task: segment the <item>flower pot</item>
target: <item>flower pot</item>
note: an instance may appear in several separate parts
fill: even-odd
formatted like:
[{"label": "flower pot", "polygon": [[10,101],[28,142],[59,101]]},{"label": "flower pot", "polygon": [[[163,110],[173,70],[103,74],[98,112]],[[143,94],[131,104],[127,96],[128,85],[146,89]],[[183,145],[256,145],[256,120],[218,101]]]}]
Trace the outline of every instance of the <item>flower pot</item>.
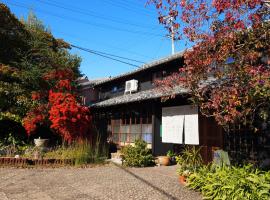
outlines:
[{"label": "flower pot", "polygon": [[178,178],[180,184],[182,185],[186,185],[186,177],[184,176],[179,176],[179,180]]},{"label": "flower pot", "polygon": [[159,156],[158,159],[158,163],[161,165],[166,166],[170,165],[170,158],[167,156]]}]

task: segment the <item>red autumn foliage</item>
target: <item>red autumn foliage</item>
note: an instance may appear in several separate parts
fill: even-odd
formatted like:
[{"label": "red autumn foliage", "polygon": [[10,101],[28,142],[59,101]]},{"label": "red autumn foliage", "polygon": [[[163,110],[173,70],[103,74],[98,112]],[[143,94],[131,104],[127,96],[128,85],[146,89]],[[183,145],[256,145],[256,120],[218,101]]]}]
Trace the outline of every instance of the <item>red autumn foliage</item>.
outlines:
[{"label": "red autumn foliage", "polygon": [[171,33],[171,21],[166,20],[166,16],[170,16],[173,21],[175,39],[182,39],[194,47],[184,52],[185,65],[178,73],[156,83],[166,90],[171,90],[176,86],[186,87],[193,93],[193,101],[200,105],[202,113],[208,116],[213,116],[219,124],[226,126],[237,123],[252,124],[256,112],[270,110],[270,95],[269,91],[270,79],[269,57],[270,53],[269,20],[269,3],[262,0],[218,0],[206,1],[184,0],[149,0],[149,3],[155,4],[159,14],[159,20]]},{"label": "red autumn foliage", "polygon": [[71,81],[74,80],[74,74],[72,70],[67,68],[68,69],[56,69],[51,71],[43,75],[44,80],[49,80],[47,81],[51,80],[50,81],[54,80],[56,81],[63,80],[67,79]]},{"label": "red autumn foliage", "polygon": [[55,70],[51,72],[44,75],[44,80],[51,81],[55,83],[53,87],[48,91],[43,91],[43,95],[37,92],[32,92],[32,99],[38,102],[40,104],[29,112],[27,114],[23,121],[24,126],[28,134],[33,134],[38,126],[42,124],[47,124],[53,130],[57,133],[62,136],[63,140],[67,141],[69,143],[73,140],[88,137],[90,129],[91,121],[90,111],[88,107],[82,106],[79,104],[73,91],[72,82],[74,76],[72,70],[64,70]]},{"label": "red autumn foliage", "polygon": [[32,110],[27,113],[26,117],[24,117],[23,122],[24,127],[28,135],[33,134],[39,125],[45,124],[47,120],[47,115],[48,105],[44,104],[41,104]]},{"label": "red autumn foliage", "polygon": [[89,113],[89,109],[84,106],[80,106],[76,100],[75,96],[70,93],[67,93],[50,91],[49,96],[49,102],[51,106],[49,113],[49,119],[51,122],[51,128],[61,135],[65,141],[70,142],[75,139],[82,138],[86,136],[89,130],[89,126],[91,122],[91,119]]},{"label": "red autumn foliage", "polygon": [[56,89],[61,90],[71,91],[72,89],[72,87],[70,81],[67,79],[63,80],[59,80],[55,86]]},{"label": "red autumn foliage", "polygon": [[40,100],[41,96],[42,95],[38,92],[34,91],[33,93],[32,91],[32,100]]}]

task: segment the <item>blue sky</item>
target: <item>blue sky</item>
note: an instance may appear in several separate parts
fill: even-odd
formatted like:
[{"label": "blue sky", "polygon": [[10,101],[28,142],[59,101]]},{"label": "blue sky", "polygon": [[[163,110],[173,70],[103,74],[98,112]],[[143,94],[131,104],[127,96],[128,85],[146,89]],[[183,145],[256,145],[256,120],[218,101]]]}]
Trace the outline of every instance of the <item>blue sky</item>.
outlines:
[{"label": "blue sky", "polygon": [[[3,0],[2,2],[8,5],[11,10],[18,18],[27,16],[29,10],[34,11],[38,18],[43,21],[45,25],[49,26],[54,36],[63,39],[72,44],[94,50],[142,61],[146,63],[159,58],[167,56],[171,54],[171,40],[166,36],[167,32],[158,22],[156,10],[153,6],[145,6],[147,0],[71,0],[67,1],[61,0]],[[113,76],[132,70],[137,68],[110,60],[73,48],[72,53],[78,54],[82,59],[81,68],[81,72],[86,75],[90,79]],[[181,51],[186,47],[180,42],[176,42],[176,51]],[[140,65],[142,64],[131,62]]]}]

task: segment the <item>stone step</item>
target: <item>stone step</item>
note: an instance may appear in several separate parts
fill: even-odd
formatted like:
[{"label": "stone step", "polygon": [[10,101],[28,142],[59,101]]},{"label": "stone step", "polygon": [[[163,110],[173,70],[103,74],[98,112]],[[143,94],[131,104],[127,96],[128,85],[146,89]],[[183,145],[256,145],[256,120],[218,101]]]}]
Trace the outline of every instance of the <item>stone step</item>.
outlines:
[{"label": "stone step", "polygon": [[121,165],[122,165],[122,160],[120,159],[112,158],[114,159],[110,159],[110,161],[116,164]]},{"label": "stone step", "polygon": [[119,152],[115,152],[117,153],[111,153],[111,158],[114,159],[121,159],[121,155],[123,155]]},{"label": "stone step", "polygon": [[117,152],[115,152],[121,154],[121,149],[117,149]]}]

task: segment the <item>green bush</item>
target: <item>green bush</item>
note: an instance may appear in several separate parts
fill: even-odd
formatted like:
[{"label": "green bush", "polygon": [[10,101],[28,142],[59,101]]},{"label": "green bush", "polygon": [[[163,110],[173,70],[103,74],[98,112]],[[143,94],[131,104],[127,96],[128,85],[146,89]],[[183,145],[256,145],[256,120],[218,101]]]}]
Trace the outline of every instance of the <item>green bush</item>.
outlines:
[{"label": "green bush", "polygon": [[202,165],[202,158],[200,152],[200,148],[196,148],[195,146],[186,146],[179,156],[176,156],[176,161],[178,165],[177,173],[181,176],[188,176],[192,173],[196,172],[198,168],[200,168]]},{"label": "green bush", "polygon": [[200,191],[203,195],[205,199],[225,199],[248,200],[270,200],[270,171],[267,172],[256,169],[251,165],[249,165],[242,167],[218,167],[213,165],[211,166],[206,166],[202,167],[196,172],[192,174],[187,178],[188,186],[193,189]]},{"label": "green bush", "polygon": [[[12,157],[17,154],[22,154],[24,151],[29,145],[26,144],[24,140],[12,132],[6,133],[5,132],[2,136],[1,133],[4,130],[1,130],[0,133],[0,156],[10,156]],[[1,129],[1,125],[0,127]]]},{"label": "green bush", "polygon": [[169,152],[168,150],[166,155],[171,158],[175,157],[177,155],[171,150],[169,150]]},{"label": "green bush", "polygon": [[136,140],[134,146],[129,145],[124,147],[121,151],[122,155],[122,157],[123,165],[133,167],[140,167],[153,166],[154,164],[154,158],[152,155],[150,150],[148,149],[147,148],[147,144],[145,141],[141,140]]}]

